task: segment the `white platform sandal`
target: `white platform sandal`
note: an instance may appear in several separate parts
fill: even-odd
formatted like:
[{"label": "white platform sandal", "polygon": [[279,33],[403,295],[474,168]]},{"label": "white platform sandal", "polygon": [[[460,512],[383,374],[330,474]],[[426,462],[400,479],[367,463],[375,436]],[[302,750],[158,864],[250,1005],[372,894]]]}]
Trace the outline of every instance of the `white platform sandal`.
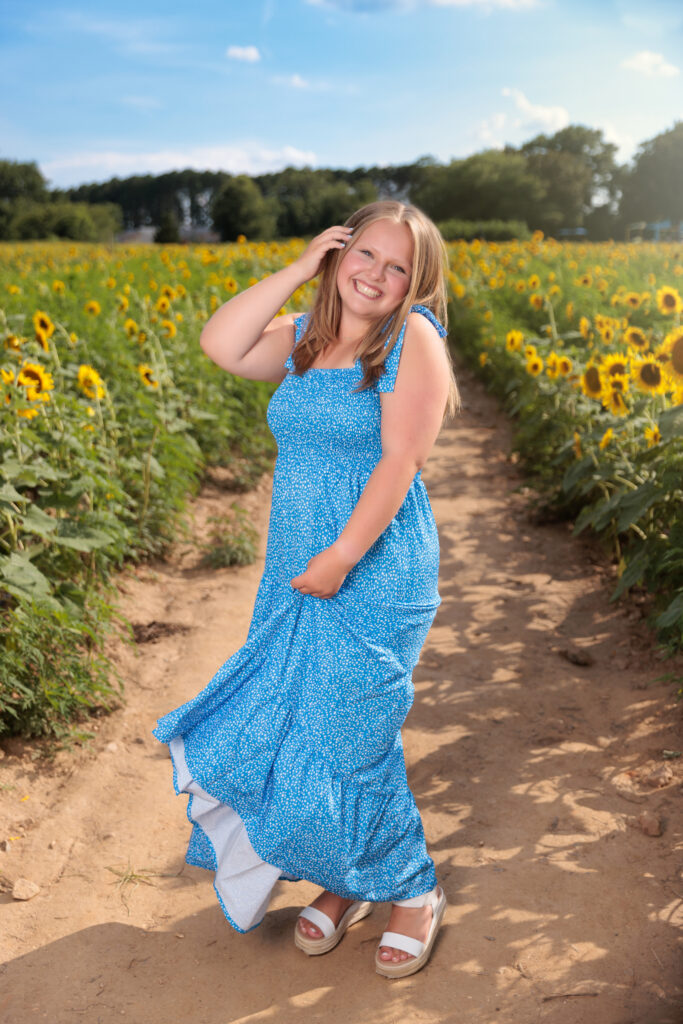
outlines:
[{"label": "white platform sandal", "polygon": [[315,907],[307,906],[300,911],[298,917],[304,918],[319,928],[323,934],[322,938],[316,939],[303,935],[296,924],[294,937],[295,945],[309,955],[317,955],[325,953],[334,948],[341,940],[348,927],[366,917],[372,912],[373,906],[372,902],[356,901],[351,904],[344,913],[336,927],[329,916]]},{"label": "white platform sandal", "polygon": [[[408,976],[417,972],[428,962],[435,939],[443,918],[447,904],[444,891],[437,885],[432,891],[420,896],[401,901],[393,901],[393,905],[407,907],[422,907],[430,904],[432,911],[432,921],[425,943],[400,933],[387,931],[383,933],[375,957],[376,973],[389,978],[399,978]],[[381,960],[380,955],[380,947],[389,947],[402,950],[414,958],[397,962]]]}]

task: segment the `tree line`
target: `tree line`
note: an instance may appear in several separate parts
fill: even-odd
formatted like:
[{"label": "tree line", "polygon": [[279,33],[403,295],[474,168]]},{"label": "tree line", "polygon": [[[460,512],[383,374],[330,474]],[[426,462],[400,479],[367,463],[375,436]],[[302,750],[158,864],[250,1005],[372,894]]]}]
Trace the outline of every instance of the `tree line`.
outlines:
[{"label": "tree line", "polygon": [[589,240],[623,239],[628,224],[639,221],[668,220],[675,224],[683,221],[683,190],[680,186],[683,163],[683,120],[670,129],[641,144],[630,164],[617,164],[615,144],[606,141],[601,130],[573,124],[551,135],[540,134],[517,148],[490,149],[444,164],[427,155],[410,164],[339,169],[288,168],[276,172],[252,176],[188,169],[157,175],[139,175],[51,191],[36,164],[0,161],[0,239],[22,239],[55,236],[89,240],[112,238],[117,231],[155,225],[157,241],[177,241],[181,229],[213,229],[227,242],[241,235],[254,239],[312,236],[331,224],[343,222],[354,209],[375,199],[389,197],[414,202],[440,224],[447,236],[509,237],[538,229],[553,236],[565,229],[583,228]]}]

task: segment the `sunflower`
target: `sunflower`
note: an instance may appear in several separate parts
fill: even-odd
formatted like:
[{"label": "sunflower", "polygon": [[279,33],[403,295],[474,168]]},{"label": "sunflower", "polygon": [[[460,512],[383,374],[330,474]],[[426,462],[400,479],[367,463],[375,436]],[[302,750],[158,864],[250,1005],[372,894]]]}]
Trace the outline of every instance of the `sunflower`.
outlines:
[{"label": "sunflower", "polygon": [[527,360],[531,359],[537,355],[537,350],[535,346],[531,343],[527,343],[524,348],[524,355]]},{"label": "sunflower", "polygon": [[526,361],[526,372],[533,376],[537,376],[542,372],[544,365],[542,358],[537,355],[535,355]]},{"label": "sunflower", "polygon": [[644,434],[648,447],[653,447],[661,442],[661,435],[658,426],[654,426],[645,428]]},{"label": "sunflower", "polygon": [[657,290],[656,297],[657,305],[659,310],[662,314],[667,315],[683,311],[683,301],[679,293],[675,288],[669,286],[665,286]]},{"label": "sunflower", "polygon": [[579,278],[575,282],[578,286],[589,287],[592,285],[593,281],[592,277],[590,273],[585,273]]},{"label": "sunflower", "polygon": [[604,450],[613,438],[613,430],[610,426],[605,432],[600,440],[599,445],[600,450]]},{"label": "sunflower", "polygon": [[166,297],[169,301],[173,301],[176,297],[176,290],[172,286],[168,284],[164,284],[161,289],[161,294]]},{"label": "sunflower", "polygon": [[523,341],[523,333],[519,330],[510,330],[506,336],[506,350],[509,352],[520,351]]},{"label": "sunflower", "polygon": [[529,296],[529,302],[532,307],[537,311],[543,308],[544,302],[543,296],[538,293],[534,293]]},{"label": "sunflower", "polygon": [[52,284],[52,288],[54,293],[58,295],[64,295],[66,290],[64,282],[60,280],[54,280]]},{"label": "sunflower", "polygon": [[533,291],[535,291],[540,288],[540,284],[541,284],[539,276],[536,274],[532,274],[529,278],[527,283],[529,288]]},{"label": "sunflower", "polygon": [[93,316],[98,316],[101,312],[101,306],[97,300],[90,300],[84,304],[84,311]]},{"label": "sunflower", "polygon": [[584,339],[588,339],[589,334],[590,330],[590,320],[585,316],[581,316],[579,323],[579,330],[581,335]]},{"label": "sunflower", "polygon": [[570,301],[566,304],[565,315],[568,321],[570,321],[573,319],[574,311],[574,306],[573,301]]},{"label": "sunflower", "polygon": [[610,344],[614,340],[615,334],[614,327],[610,324],[606,324],[601,328],[600,332],[602,339],[605,344]]},{"label": "sunflower", "polygon": [[53,376],[38,363],[24,362],[17,376],[17,384],[26,387],[26,397],[31,400],[49,401],[49,396],[47,392],[54,388]]},{"label": "sunflower", "polygon": [[169,311],[170,306],[170,302],[168,296],[163,293],[159,298],[155,304],[155,307],[160,313],[165,314]]},{"label": "sunflower", "polygon": [[557,365],[558,373],[562,376],[568,376],[572,371],[573,367],[572,360],[566,354],[559,357]]},{"label": "sunflower", "polygon": [[591,362],[586,367],[580,377],[580,384],[582,392],[587,396],[596,399],[600,398],[603,388],[602,382],[599,370],[595,364]]},{"label": "sunflower", "polygon": [[628,375],[629,371],[629,366],[626,358],[622,355],[615,354],[604,359],[601,366],[602,371],[608,376],[621,375]]},{"label": "sunflower", "polygon": [[175,337],[177,333],[177,329],[175,324],[172,320],[165,319],[161,321],[161,328],[163,329],[163,333],[165,337],[170,339]]},{"label": "sunflower", "polygon": [[226,290],[234,294],[238,289],[238,285],[236,280],[233,277],[229,276],[225,278],[223,283]]},{"label": "sunflower", "polygon": [[46,339],[50,338],[54,332],[55,328],[48,314],[41,311],[36,311],[33,316],[33,323],[36,334],[36,338],[40,341],[39,332],[43,334]]},{"label": "sunflower", "polygon": [[622,416],[627,414],[629,410],[624,397],[628,392],[629,388],[629,378],[624,375],[614,375],[606,381],[602,392],[601,399],[604,406],[617,416]]},{"label": "sunflower", "polygon": [[514,286],[516,291],[521,294],[525,291],[527,286],[525,281],[521,279],[516,281]]},{"label": "sunflower", "polygon": [[103,397],[105,393],[103,382],[97,370],[91,366],[86,364],[79,365],[78,378],[78,383],[81,388],[87,397],[91,399],[95,398],[99,399]]},{"label": "sunflower", "polygon": [[110,276],[106,281],[106,286],[110,289],[114,289],[116,286],[116,279],[112,276]]},{"label": "sunflower", "polygon": [[2,382],[7,385],[11,384],[15,378],[13,370],[7,370],[3,368],[0,368],[0,374],[2,378]]},{"label": "sunflower", "polygon": [[127,318],[124,324],[124,329],[126,333],[129,338],[133,338],[137,334],[139,329],[136,321],[131,318]]},{"label": "sunflower", "polygon": [[638,309],[641,304],[641,296],[636,292],[629,292],[625,295],[624,300],[625,304],[634,309]]},{"label": "sunflower", "polygon": [[640,390],[653,394],[664,394],[667,390],[666,382],[662,368],[659,362],[653,358],[651,357],[641,360],[633,360],[632,372],[634,381]]},{"label": "sunflower", "polygon": [[624,339],[629,346],[643,352],[649,347],[649,342],[644,332],[641,328],[632,326],[627,328],[624,334]]},{"label": "sunflower", "polygon": [[488,352],[480,352],[478,357],[480,366],[484,366],[488,360]]},{"label": "sunflower", "polygon": [[683,326],[669,333],[665,338],[662,346],[669,355],[669,362],[668,367],[674,381],[683,381]]},{"label": "sunflower", "polygon": [[129,305],[129,300],[125,294],[120,293],[116,295],[117,301],[117,307],[119,312],[127,312]]},{"label": "sunflower", "polygon": [[4,348],[8,350],[19,351],[25,339],[21,338],[15,334],[11,333],[4,338]]},{"label": "sunflower", "polygon": [[577,431],[573,431],[573,448],[576,458],[581,458],[582,454],[581,440],[580,435]]},{"label": "sunflower", "polygon": [[153,388],[159,388],[159,382],[153,379],[154,371],[148,364],[138,364],[138,371],[145,386]]}]

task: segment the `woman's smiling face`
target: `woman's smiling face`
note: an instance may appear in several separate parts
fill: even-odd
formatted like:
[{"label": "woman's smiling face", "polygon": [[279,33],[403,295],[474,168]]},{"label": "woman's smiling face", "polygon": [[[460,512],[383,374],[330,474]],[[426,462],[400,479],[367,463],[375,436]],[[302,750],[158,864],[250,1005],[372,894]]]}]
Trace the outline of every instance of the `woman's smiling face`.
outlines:
[{"label": "woman's smiling face", "polygon": [[352,238],[349,248],[340,263],[337,275],[337,284],[344,311],[354,317],[375,320],[387,315],[396,309],[408,292],[412,274],[413,238],[408,226],[384,219],[371,223],[357,239]]}]

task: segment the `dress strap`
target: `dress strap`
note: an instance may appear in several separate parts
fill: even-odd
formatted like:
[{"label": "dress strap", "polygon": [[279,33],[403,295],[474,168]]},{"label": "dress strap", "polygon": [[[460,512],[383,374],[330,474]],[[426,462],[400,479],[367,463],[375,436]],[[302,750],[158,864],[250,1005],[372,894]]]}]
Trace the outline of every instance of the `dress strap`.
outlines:
[{"label": "dress strap", "polygon": [[304,313],[296,317],[293,322],[295,329],[295,341],[292,349],[284,364],[287,369],[293,372],[295,368],[293,360],[293,355],[294,349],[299,342],[310,317],[310,313]]},{"label": "dress strap", "polygon": [[[393,392],[394,390],[407,323],[407,317],[402,326],[393,348],[388,354],[385,360],[385,373],[377,380],[377,387],[380,392]],[[438,331],[439,335],[444,338],[448,332],[428,308],[420,304],[415,304],[410,307],[409,313],[418,312],[424,315]]]}]

